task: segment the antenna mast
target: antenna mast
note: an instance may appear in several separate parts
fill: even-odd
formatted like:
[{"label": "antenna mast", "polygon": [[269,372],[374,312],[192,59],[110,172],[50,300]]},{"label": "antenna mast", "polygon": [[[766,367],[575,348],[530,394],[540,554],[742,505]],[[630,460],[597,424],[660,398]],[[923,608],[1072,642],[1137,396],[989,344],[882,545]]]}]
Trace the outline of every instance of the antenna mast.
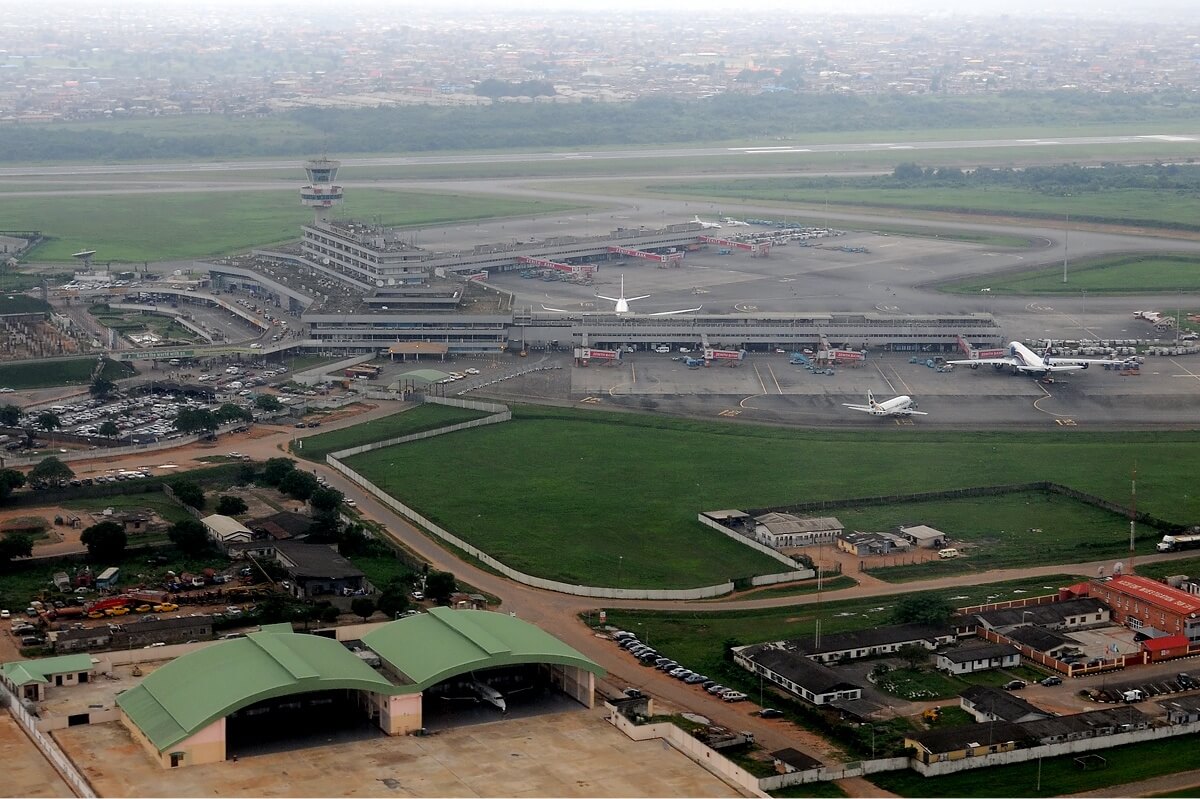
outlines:
[{"label": "antenna mast", "polygon": [[1135,552],[1135,539],[1137,507],[1136,490],[1136,459],[1133,466],[1131,485],[1131,510],[1130,527],[1129,554],[1130,570],[1133,571]]}]

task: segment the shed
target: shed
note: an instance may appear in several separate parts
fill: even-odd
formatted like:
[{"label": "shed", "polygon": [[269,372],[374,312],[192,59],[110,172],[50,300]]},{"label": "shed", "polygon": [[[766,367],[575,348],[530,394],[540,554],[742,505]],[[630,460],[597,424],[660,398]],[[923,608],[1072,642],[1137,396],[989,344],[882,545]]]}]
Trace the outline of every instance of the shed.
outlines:
[{"label": "shed", "polygon": [[924,525],[917,525],[909,527],[899,527],[899,534],[919,548],[935,549],[943,547],[948,539],[946,534],[934,528]]}]

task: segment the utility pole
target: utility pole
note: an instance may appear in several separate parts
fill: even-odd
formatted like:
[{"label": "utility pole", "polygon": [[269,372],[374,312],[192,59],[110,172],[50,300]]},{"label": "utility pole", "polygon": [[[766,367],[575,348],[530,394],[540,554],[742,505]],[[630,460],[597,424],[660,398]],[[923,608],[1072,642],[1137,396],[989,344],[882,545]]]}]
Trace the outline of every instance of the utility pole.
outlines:
[{"label": "utility pole", "polygon": [[1135,554],[1135,536],[1137,505],[1136,496],[1136,460],[1133,467],[1131,486],[1131,511],[1130,528],[1129,553],[1130,571],[1132,571]]}]

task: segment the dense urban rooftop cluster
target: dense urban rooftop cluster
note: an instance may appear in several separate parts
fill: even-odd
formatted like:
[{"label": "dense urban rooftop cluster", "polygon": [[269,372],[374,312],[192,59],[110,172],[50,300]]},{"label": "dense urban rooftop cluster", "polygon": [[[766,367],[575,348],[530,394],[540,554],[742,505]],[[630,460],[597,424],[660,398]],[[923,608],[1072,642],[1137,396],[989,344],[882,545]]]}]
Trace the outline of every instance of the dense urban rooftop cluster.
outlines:
[{"label": "dense urban rooftop cluster", "polygon": [[[834,16],[795,12],[681,12],[527,13],[349,10],[335,5],[300,13],[280,9],[204,11],[189,4],[114,9],[91,6],[56,15],[37,4],[8,8],[0,57],[0,120],[17,121],[198,114],[263,114],[306,106],[365,107],[414,104],[485,105],[495,102],[617,102],[656,94],[692,98],[724,93],[800,92],[874,94],[972,94],[1008,90],[1080,90],[1102,92],[1194,90],[1200,70],[1200,39],[1186,26],[1157,14],[1136,21],[1103,16],[1014,18],[935,14],[904,16]],[[501,91],[476,92],[481,81],[501,81]],[[513,96],[504,95],[503,83],[513,83]]]}]

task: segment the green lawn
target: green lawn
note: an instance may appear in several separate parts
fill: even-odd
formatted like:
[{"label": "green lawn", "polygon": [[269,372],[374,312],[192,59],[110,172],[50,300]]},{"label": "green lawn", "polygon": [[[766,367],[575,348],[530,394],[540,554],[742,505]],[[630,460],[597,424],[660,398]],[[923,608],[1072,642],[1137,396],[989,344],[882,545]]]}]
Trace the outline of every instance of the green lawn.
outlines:
[{"label": "green lawn", "polygon": [[831,205],[958,213],[998,214],[1062,220],[1068,215],[1079,222],[1085,221],[1189,229],[1200,229],[1200,198],[1177,192],[1161,192],[1148,189],[1117,189],[1058,196],[1016,187],[961,187],[895,188],[878,186],[848,187],[827,187],[799,179],[766,178],[662,184],[647,187],[656,192],[736,200],[746,202],[765,201],[812,206]]},{"label": "green lawn", "polygon": [[1036,269],[981,277],[943,284],[939,288],[945,292],[975,294],[987,287],[992,293],[1025,295],[1042,294],[1079,296],[1082,291],[1099,294],[1163,293],[1200,290],[1200,257],[1184,254],[1156,254],[1152,255],[1113,255],[1082,259],[1068,263],[1068,283],[1062,283],[1062,264],[1045,265]]},{"label": "green lawn", "polygon": [[1200,556],[1187,557],[1185,554],[1177,558],[1161,561],[1136,564],[1136,574],[1157,579],[1162,579],[1168,576],[1183,574],[1196,578],[1200,578]]},{"label": "green lawn", "polygon": [[292,444],[293,454],[311,461],[322,462],[329,453],[352,447],[434,429],[488,416],[489,413],[429,403],[420,405],[394,414],[337,430],[302,438],[302,448]]},{"label": "green lawn", "polygon": [[[949,545],[958,548],[964,557],[949,561],[938,560],[910,565],[888,566],[889,557],[864,559],[872,576],[896,582],[1018,566],[1081,562],[1122,556],[1128,553],[1128,519],[1068,497],[1047,492],[1026,492],[998,496],[841,509],[834,514],[849,530],[880,531],[923,523],[947,533]],[[1145,524],[1138,526],[1139,552],[1150,553],[1163,533]],[[893,556],[901,562],[912,559],[912,555]]]},{"label": "green lawn", "polygon": [[11,314],[41,312],[46,312],[50,311],[50,305],[39,298],[17,294],[15,295],[0,295],[0,314]]},{"label": "green lawn", "polygon": [[337,357],[333,358],[316,354],[309,354],[295,355],[286,354],[272,357],[272,362],[277,362],[288,367],[289,372],[301,372],[322,364],[332,363],[345,359]]},{"label": "green lawn", "polygon": [[[110,197],[27,197],[0,199],[0,216],[10,228],[40,229],[49,239],[29,254],[30,261],[66,261],[82,247],[98,250],[98,259],[126,262],[196,258],[224,254],[299,238],[299,225],[311,221],[311,212],[300,205],[295,193],[282,187],[274,191],[263,191],[125,195],[117,203]],[[551,213],[575,206],[486,196],[404,192],[376,189],[360,189],[348,193],[341,214],[392,225],[425,226],[464,220]],[[427,232],[423,244],[437,244],[437,233]]]},{"label": "green lawn", "polygon": [[[705,579],[743,576],[775,564],[716,533],[709,534],[695,519],[705,509],[766,507],[804,500],[1051,480],[1120,502],[1126,501],[1134,451],[1139,460],[1139,509],[1176,521],[1200,516],[1200,502],[1185,464],[1195,461],[1200,433],[974,433],[892,430],[867,433],[793,430],[629,414],[611,414],[517,407],[514,421],[352,457],[349,464],[425,515],[517,569],[543,576],[634,586],[698,586]],[[1008,552],[1039,544],[1045,534],[1017,534]],[[1118,544],[1115,539],[1094,548],[1103,554]],[[896,464],[919,464],[919,468],[896,469]],[[1047,525],[1026,523],[1017,530]]]},{"label": "green lawn", "polygon": [[191,517],[183,508],[160,491],[143,493],[123,494],[92,498],[67,500],[59,503],[62,507],[75,510],[99,512],[107,508],[113,508],[116,512],[146,509],[151,509],[168,521],[174,523]]},{"label": "green lawn", "polygon": [[[70,385],[90,385],[92,372],[96,363],[96,358],[79,358],[59,361],[17,363],[0,365],[0,386],[10,387],[18,390]],[[136,372],[130,364],[107,360],[101,374],[112,381],[132,375]]]},{"label": "green lawn", "polygon": [[778,799],[836,799],[847,795],[836,782],[829,781],[823,781],[791,786],[769,792],[769,795]]},{"label": "green lawn", "polygon": [[1107,759],[1107,767],[1082,771],[1074,761],[1074,755],[1044,759],[1040,765],[1040,791],[1038,785],[1039,764],[1037,760],[928,778],[909,770],[872,775],[868,779],[883,789],[905,797],[1043,797],[1060,796],[1117,786],[1196,767],[1195,752],[1199,740],[1195,734],[1101,750],[1098,754]]}]

